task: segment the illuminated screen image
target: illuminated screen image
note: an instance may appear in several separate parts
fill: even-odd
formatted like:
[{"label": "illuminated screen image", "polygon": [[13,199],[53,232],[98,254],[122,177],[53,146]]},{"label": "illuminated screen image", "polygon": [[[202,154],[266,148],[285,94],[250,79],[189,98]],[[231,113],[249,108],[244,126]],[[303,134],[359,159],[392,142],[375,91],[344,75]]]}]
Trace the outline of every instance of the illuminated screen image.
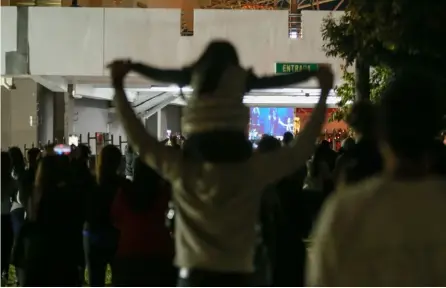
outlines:
[{"label": "illuminated screen image", "polygon": [[263,134],[271,135],[277,137],[281,137],[286,131],[293,132],[294,130],[294,108],[277,108],[255,107],[250,107],[250,117],[249,136],[250,140],[256,140],[261,138]]}]

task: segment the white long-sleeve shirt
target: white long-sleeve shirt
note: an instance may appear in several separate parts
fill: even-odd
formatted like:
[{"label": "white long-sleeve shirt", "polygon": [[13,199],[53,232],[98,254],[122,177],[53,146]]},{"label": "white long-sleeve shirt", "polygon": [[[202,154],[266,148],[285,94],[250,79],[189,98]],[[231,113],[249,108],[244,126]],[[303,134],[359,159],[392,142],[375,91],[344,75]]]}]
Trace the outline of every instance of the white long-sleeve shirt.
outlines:
[{"label": "white long-sleeve shirt", "polygon": [[263,154],[254,154],[250,160],[238,163],[218,164],[186,161],[183,157],[181,151],[176,151],[160,145],[153,151],[151,163],[163,175],[172,182],[173,196],[177,207],[175,239],[176,243],[176,265],[183,268],[200,268],[210,270],[228,272],[250,272],[254,271],[253,258],[255,243],[255,230],[260,202],[261,193],[265,187],[287,175],[291,174],[307,160],[314,150],[316,139],[319,135],[325,118],[325,99],[321,99],[311,119],[298,137],[294,146],[281,148],[277,151]]},{"label": "white long-sleeve shirt", "polygon": [[[148,135],[127,100],[124,89],[118,81],[115,99],[121,119],[130,140],[141,156],[143,161],[172,183],[173,197],[176,207],[175,239],[176,243],[176,266],[183,268],[194,268],[224,272],[236,272],[240,273],[253,271],[253,256],[255,244],[255,230],[260,202],[261,194],[265,187],[292,173],[306,162],[313,152],[325,118],[328,91],[324,92],[313,112],[312,116],[293,145],[266,154],[254,154],[249,160],[238,163],[212,163],[189,160],[183,157],[182,151],[166,147],[155,138]],[[245,71],[239,71],[241,75],[234,74],[237,69],[224,76],[213,98],[220,105],[208,105],[199,101],[189,101],[188,105],[201,106],[188,116],[195,119],[207,119],[200,112],[213,117],[213,122],[200,123],[201,132],[219,128],[223,130],[232,129],[243,132],[246,113],[241,97],[246,89]],[[234,115],[238,119],[228,126],[228,114],[216,119],[214,113],[221,107],[230,109],[232,104],[238,109]],[[193,127],[185,125],[188,132]],[[228,101],[225,96],[233,96]]]},{"label": "white long-sleeve shirt", "polygon": [[329,200],[322,212],[313,237],[313,244],[310,249],[307,279],[309,286],[386,287],[426,287],[446,286],[446,230],[443,223],[446,218],[446,180],[433,178],[418,180],[397,181],[388,179],[372,178],[338,192]]}]

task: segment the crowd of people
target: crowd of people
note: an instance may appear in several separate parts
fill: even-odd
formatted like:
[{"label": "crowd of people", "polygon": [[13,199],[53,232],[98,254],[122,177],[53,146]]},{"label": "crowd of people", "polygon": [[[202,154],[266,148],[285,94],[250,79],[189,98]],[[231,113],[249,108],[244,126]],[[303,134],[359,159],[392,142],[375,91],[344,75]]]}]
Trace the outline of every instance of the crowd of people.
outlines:
[{"label": "crowd of people", "polygon": [[[107,265],[111,266],[112,284],[116,286],[282,286],[446,286],[445,232],[441,221],[446,215],[445,145],[436,139],[442,124],[442,114],[436,112],[438,91],[433,80],[419,72],[406,69],[395,76],[378,105],[363,100],[355,104],[348,121],[356,136],[344,141],[341,151],[334,152],[327,141],[315,144],[323,125],[328,94],[333,85],[333,75],[329,67],[322,64],[318,72],[299,72],[292,76],[304,80],[315,76],[321,85],[321,96],[308,123],[298,136],[286,131],[281,142],[273,136],[264,135],[255,151],[246,134],[249,113],[239,96],[248,86],[261,87],[256,77],[238,66],[227,43],[214,43],[222,54],[207,59],[209,67],[200,62],[173,75],[182,81],[191,78],[190,71],[196,71],[199,83],[183,117],[183,131],[188,135],[187,139],[172,138],[161,142],[148,134],[127,100],[123,84],[125,76],[132,71],[167,81],[168,77],[154,68],[127,61],[116,61],[110,65],[117,110],[132,146],[127,152],[125,173],[121,172],[122,153],[112,144],[101,149],[94,172],[89,169],[89,148],[81,145],[68,155],[59,155],[50,147],[44,151],[32,149],[27,152],[26,162],[21,150],[15,147],[1,154],[2,196],[2,276],[7,279],[10,263],[14,265],[19,286],[79,286],[84,284],[84,271],[88,271],[88,285],[104,287]],[[416,115],[418,120],[408,125],[405,115]]]},{"label": "crowd of people", "polygon": [[[117,286],[175,286],[176,273],[172,261],[174,254],[173,241],[170,230],[165,224],[165,215],[167,211],[170,194],[170,187],[158,174],[144,164],[137,158],[133,160],[132,181],[126,179],[121,168],[122,155],[120,150],[112,145],[104,146],[97,158],[96,171],[91,171],[89,164],[91,159],[88,147],[81,145],[68,155],[58,154],[53,151],[53,147],[48,147],[44,152],[36,148],[28,150],[26,159],[18,147],[13,147],[1,154],[2,174],[2,283],[7,283],[8,277],[14,277],[20,286],[80,286],[84,284],[85,267],[89,273],[87,282],[91,286],[105,286],[107,265],[112,266],[113,284]],[[8,275],[10,264],[14,265],[16,275]]]}]

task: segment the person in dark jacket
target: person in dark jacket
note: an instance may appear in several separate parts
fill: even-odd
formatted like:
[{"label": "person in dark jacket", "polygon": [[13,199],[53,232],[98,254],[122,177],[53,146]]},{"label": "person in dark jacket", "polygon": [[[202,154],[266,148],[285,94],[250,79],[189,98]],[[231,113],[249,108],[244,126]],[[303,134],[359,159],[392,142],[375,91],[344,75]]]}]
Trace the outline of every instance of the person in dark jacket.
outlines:
[{"label": "person in dark jacket", "polygon": [[378,144],[378,140],[376,128],[377,117],[376,112],[376,107],[369,101],[359,101],[354,104],[347,121],[351,128],[355,131],[356,143],[352,150],[351,159],[348,164],[346,164],[343,172],[341,172],[341,183],[350,184],[356,183],[364,179],[375,175],[382,172],[383,166],[382,156]]}]

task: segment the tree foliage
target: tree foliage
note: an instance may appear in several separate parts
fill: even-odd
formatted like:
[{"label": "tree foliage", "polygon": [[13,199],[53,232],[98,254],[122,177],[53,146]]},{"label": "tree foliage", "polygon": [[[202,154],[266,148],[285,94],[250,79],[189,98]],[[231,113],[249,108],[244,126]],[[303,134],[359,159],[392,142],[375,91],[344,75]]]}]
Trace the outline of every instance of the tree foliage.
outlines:
[{"label": "tree foliage", "polygon": [[[339,108],[335,112],[331,114],[330,121],[338,121],[345,120],[346,116],[350,110],[351,105],[355,99],[355,77],[354,72],[350,72],[344,69],[342,77],[342,83],[334,88],[335,92],[341,99],[338,104]],[[379,101],[379,96],[383,91],[386,87],[386,85],[392,74],[392,70],[385,66],[379,66],[371,70],[370,77],[370,99],[373,103]]]},{"label": "tree foliage", "polygon": [[337,19],[331,16],[324,19],[322,31],[322,35],[325,42],[324,48],[328,56],[339,57],[345,59],[348,65],[352,64],[359,54],[372,66],[384,65],[394,67],[411,60],[427,62],[438,65],[438,61],[444,62],[444,52],[446,48],[446,41],[441,41],[446,34],[443,24],[446,14],[446,1],[436,1],[434,6],[431,1],[400,0],[350,0],[344,15]]},{"label": "tree foliage", "polygon": [[[323,48],[328,56],[341,58],[346,61],[346,67],[351,66],[358,57],[373,69],[370,75],[370,100],[376,100],[376,95],[383,89],[386,78],[397,68],[404,66],[415,66],[436,75],[444,75],[446,60],[446,41],[442,41],[446,35],[446,29],[442,28],[446,14],[446,1],[436,1],[435,5],[430,1],[402,0],[350,0],[345,12],[341,17],[330,16],[323,20],[322,35],[325,43]],[[354,74],[345,70],[343,77],[344,83],[335,88],[337,93],[341,98],[340,110],[332,116],[332,120],[344,119],[345,114],[349,108],[349,103],[354,100],[356,83]]]}]

